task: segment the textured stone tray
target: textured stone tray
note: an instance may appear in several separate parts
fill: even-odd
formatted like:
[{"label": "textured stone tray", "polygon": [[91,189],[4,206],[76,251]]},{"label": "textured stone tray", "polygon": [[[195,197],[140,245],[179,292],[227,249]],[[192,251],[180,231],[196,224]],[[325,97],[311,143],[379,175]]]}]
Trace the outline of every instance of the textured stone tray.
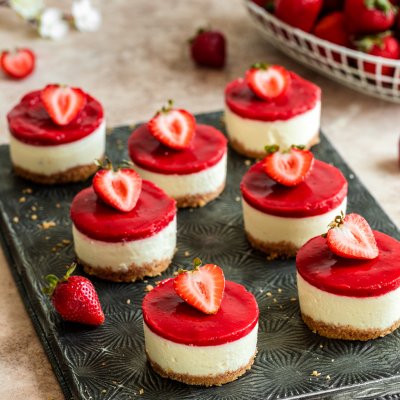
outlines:
[{"label": "textured stone tray", "polygon": [[[202,209],[178,211],[178,250],[172,266],[159,278],[132,284],[116,284],[93,279],[106,315],[106,323],[101,327],[93,329],[62,322],[40,290],[43,284],[43,276],[49,273],[63,274],[66,264],[74,260],[69,213],[69,206],[74,194],[91,183],[54,187],[42,187],[34,185],[13,176],[7,146],[0,146],[0,223],[3,246],[14,277],[26,306],[67,399],[149,399],[262,399],[288,398],[373,399],[378,397],[395,398],[400,389],[400,330],[384,338],[364,343],[328,340],[315,335],[306,328],[300,319],[296,290],[294,261],[267,261],[262,253],[252,250],[244,237],[241,212],[239,181],[248,167],[246,159],[230,151],[228,170],[228,185],[221,197]],[[146,285],[170,276],[181,267],[186,267],[196,255],[206,262],[217,263],[223,267],[227,278],[242,283],[256,296],[260,309],[259,351],[251,371],[235,382],[216,388],[191,387],[158,377],[146,362],[143,343],[142,318],[140,307]],[[321,144],[314,148],[316,157],[334,164],[341,169],[349,181],[349,210],[363,214],[374,228],[400,238],[399,231],[326,139],[322,137]],[[131,131],[127,126],[115,129],[108,138],[108,154],[114,162],[127,158],[126,141]],[[221,113],[198,115],[198,120],[221,128]],[[48,229],[38,226],[45,221],[53,221],[57,225]],[[312,371],[317,371],[322,375],[312,376]],[[32,189],[32,193],[25,193],[27,188]]]}]

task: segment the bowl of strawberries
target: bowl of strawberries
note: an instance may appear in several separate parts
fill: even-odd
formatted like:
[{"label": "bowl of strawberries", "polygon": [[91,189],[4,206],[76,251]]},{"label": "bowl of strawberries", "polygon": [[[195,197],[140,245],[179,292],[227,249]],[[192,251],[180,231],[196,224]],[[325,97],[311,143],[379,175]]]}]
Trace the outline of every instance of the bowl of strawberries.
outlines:
[{"label": "bowl of strawberries", "polygon": [[256,27],[272,44],[296,60],[339,82],[360,92],[394,102],[400,103],[400,18],[396,0],[245,0],[246,7]]}]

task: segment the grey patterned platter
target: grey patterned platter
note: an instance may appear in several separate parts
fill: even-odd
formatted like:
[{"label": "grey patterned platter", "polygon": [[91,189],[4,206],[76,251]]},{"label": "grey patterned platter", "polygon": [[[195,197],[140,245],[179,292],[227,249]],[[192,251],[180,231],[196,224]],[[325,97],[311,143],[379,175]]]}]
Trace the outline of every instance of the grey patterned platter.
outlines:
[{"label": "grey patterned platter", "polygon": [[[41,291],[43,276],[49,273],[63,274],[66,264],[74,260],[69,213],[69,205],[75,194],[90,183],[53,187],[36,186],[13,176],[7,146],[0,146],[0,222],[3,246],[21,295],[67,399],[175,399],[213,400],[307,398],[354,399],[396,398],[400,390],[400,329],[384,338],[364,343],[328,340],[314,334],[305,327],[299,315],[295,277],[295,260],[267,261],[263,254],[251,249],[244,236],[241,212],[239,181],[249,166],[247,160],[231,151],[229,157],[227,188],[219,198],[202,209],[180,210],[178,216],[178,251],[171,266],[161,277],[131,284],[117,284],[93,279],[106,315],[106,324],[97,328],[89,328],[62,322]],[[227,279],[242,283],[256,296],[260,309],[260,325],[257,357],[251,371],[236,381],[220,387],[206,388],[192,387],[161,378],[155,374],[146,362],[143,339],[141,305],[146,285],[170,276],[181,267],[187,267],[196,256],[207,262],[217,263],[223,267]],[[400,239],[399,231],[324,136],[321,143],[314,148],[316,157],[333,164],[341,169],[349,182],[349,211],[357,211],[365,216],[374,228]],[[126,141],[131,131],[128,127],[115,128],[108,138],[108,154],[113,161],[127,159]],[[198,120],[223,130],[220,113],[200,114]]]}]

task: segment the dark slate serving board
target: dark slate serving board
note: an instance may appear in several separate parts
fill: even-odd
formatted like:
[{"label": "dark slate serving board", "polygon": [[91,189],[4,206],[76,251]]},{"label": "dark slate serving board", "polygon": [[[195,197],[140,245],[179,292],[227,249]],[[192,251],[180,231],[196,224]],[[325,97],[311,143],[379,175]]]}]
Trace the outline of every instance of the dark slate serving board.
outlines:
[{"label": "dark slate serving board", "polygon": [[[147,284],[152,284],[161,278],[130,284],[117,284],[93,279],[106,315],[105,326],[92,329],[62,322],[40,290],[43,284],[43,276],[49,273],[63,274],[66,264],[74,260],[69,213],[69,206],[73,196],[90,182],[60,187],[40,187],[13,176],[7,146],[0,146],[0,222],[3,246],[21,295],[67,399],[112,399],[125,400],[138,398],[149,399],[233,399],[319,398],[350,399],[395,398],[400,391],[400,330],[384,338],[365,343],[328,340],[311,333],[300,320],[297,297],[294,260],[268,262],[262,253],[252,250],[244,237],[241,212],[239,181],[248,167],[246,159],[230,151],[227,188],[218,199],[201,209],[178,211],[178,251],[171,266],[162,278],[172,276],[173,272],[188,265],[195,256],[222,266],[227,278],[242,283],[256,296],[260,309],[259,351],[251,371],[235,382],[216,388],[191,387],[158,377],[146,362],[144,347],[140,306]],[[314,148],[316,157],[331,163],[340,168],[349,181],[349,210],[363,214],[374,228],[400,238],[399,231],[324,136],[321,143]],[[108,138],[108,154],[114,162],[127,158],[126,141],[131,131],[128,127],[115,128]],[[220,113],[200,114],[198,120],[223,130]],[[56,227],[45,230],[37,226],[44,221],[55,221]],[[25,188],[32,188],[32,194],[24,193]],[[317,370],[320,376],[311,376]],[[14,217],[20,218],[17,224]]]}]

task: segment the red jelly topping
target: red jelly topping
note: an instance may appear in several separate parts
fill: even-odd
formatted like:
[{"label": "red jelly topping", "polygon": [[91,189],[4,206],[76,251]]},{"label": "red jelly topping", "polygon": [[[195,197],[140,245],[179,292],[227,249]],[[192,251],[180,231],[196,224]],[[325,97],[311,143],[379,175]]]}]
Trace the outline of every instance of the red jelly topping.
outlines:
[{"label": "red jelly topping", "polygon": [[293,117],[304,113],[314,108],[321,97],[321,91],[319,87],[308,81],[303,79],[294,73],[290,71],[291,82],[285,94],[269,101],[261,99],[254,94],[244,79],[240,78],[228,84],[225,90],[225,101],[230,110],[241,117],[256,120],[266,121],[287,120]]},{"label": "red jelly topping", "polygon": [[128,241],[146,238],[156,234],[170,223],[176,215],[176,208],[175,201],[169,197],[159,188],[149,181],[143,180],[141,193],[138,201],[134,209],[129,212],[121,212],[109,206],[97,197],[92,187],[83,190],[76,195],[71,206],[71,218],[75,226],[80,232],[93,239],[109,242],[115,242]]},{"label": "red jelly topping", "polygon": [[183,150],[175,150],[167,147],[154,138],[149,131],[146,124],[143,124],[133,132],[129,139],[128,144],[130,156],[133,162],[141,168],[158,173],[167,174],[176,174],[183,175],[201,171],[215,165],[220,161],[227,150],[227,139],[219,130],[207,125],[196,125],[196,131],[189,147]]},{"label": "red jelly topping", "polygon": [[302,278],[312,285],[324,291],[339,295],[355,297],[369,297],[382,295],[400,287],[400,242],[389,236],[377,231],[373,231],[379,248],[379,256],[372,260],[362,260],[348,259],[337,256],[330,251],[326,243],[326,239],[320,236],[311,239],[299,250],[296,260],[297,269]]},{"label": "red jelly topping", "polygon": [[164,338],[177,343],[200,346],[220,345],[240,339],[250,333],[258,321],[259,312],[257,303],[253,295],[241,285],[227,280],[224,295],[219,311],[213,315],[208,315],[189,305],[176,294],[173,285],[173,279],[167,279],[146,295],[143,301],[143,317],[146,324],[153,332]]},{"label": "red jelly topping", "polygon": [[65,126],[60,126],[54,123],[45,109],[40,95],[41,91],[34,91],[24,96],[19,104],[14,107],[7,115],[10,132],[14,137],[23,142],[31,145],[46,146],[52,146],[74,142],[87,136],[97,129],[103,120],[104,115],[102,105],[96,100],[87,94],[87,103],[75,119],[69,124]]},{"label": "red jelly topping", "polygon": [[311,172],[305,180],[297,186],[291,187],[287,187],[280,184],[269,178],[264,170],[263,161],[254,164],[243,177],[241,183],[241,189],[243,197],[249,204],[260,211],[277,216],[299,218],[320,215],[340,206],[347,194],[347,182],[340,170],[333,166],[316,159]]}]

